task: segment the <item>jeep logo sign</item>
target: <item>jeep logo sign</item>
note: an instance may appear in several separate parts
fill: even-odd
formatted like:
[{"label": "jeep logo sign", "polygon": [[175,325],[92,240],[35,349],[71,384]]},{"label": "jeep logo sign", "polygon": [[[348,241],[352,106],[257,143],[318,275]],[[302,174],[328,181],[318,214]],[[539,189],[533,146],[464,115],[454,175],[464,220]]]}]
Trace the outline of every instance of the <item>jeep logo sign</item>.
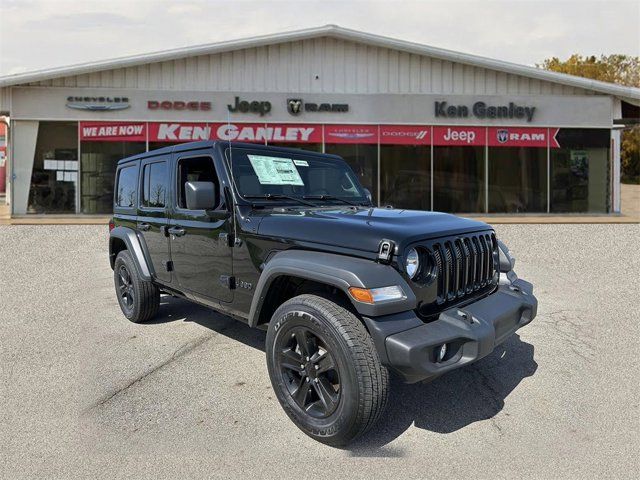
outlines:
[{"label": "jeep logo sign", "polygon": [[480,146],[484,145],[486,136],[486,131],[485,127],[457,126],[450,126],[446,127],[433,127],[433,144],[439,146]]},{"label": "jeep logo sign", "polygon": [[471,114],[475,117],[481,119],[524,119],[528,122],[532,121],[536,107],[532,106],[521,106],[511,102],[507,105],[495,106],[488,105],[484,102],[480,101],[474,103],[470,109],[467,105],[450,105],[445,101],[436,101],[434,106],[435,108],[435,118],[468,118]]},{"label": "jeep logo sign", "polygon": [[235,104],[233,105],[227,104],[228,111],[232,113],[256,113],[262,116],[270,112],[272,106],[269,101],[249,101],[241,100],[237,95],[235,98]]}]

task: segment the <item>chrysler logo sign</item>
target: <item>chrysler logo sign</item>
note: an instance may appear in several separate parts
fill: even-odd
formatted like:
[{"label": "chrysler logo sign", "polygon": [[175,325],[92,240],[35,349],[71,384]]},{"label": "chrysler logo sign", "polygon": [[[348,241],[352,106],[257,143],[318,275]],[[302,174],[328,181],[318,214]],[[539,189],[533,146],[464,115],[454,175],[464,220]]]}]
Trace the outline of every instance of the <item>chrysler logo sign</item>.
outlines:
[{"label": "chrysler logo sign", "polygon": [[68,96],[66,106],[69,108],[80,110],[99,111],[110,111],[123,110],[129,108],[130,106],[128,97],[89,96]]}]

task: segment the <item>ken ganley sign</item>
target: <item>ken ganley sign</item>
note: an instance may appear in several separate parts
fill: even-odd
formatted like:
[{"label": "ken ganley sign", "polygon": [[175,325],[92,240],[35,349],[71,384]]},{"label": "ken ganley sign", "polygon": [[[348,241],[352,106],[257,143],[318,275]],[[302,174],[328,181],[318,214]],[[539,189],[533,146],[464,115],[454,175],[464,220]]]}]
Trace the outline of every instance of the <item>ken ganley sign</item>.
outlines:
[{"label": "ken ganley sign", "polygon": [[435,117],[440,118],[468,118],[470,115],[480,119],[523,119],[530,123],[533,119],[536,108],[535,106],[519,105],[511,101],[506,105],[489,105],[482,101],[477,101],[470,106],[466,105],[455,105],[445,101],[434,101]]},{"label": "ken ganley sign", "polygon": [[180,123],[158,123],[149,125],[149,134],[150,140],[171,142],[180,141],[215,140],[257,142],[284,142],[313,143],[322,141],[322,126],[310,124],[280,124],[246,123],[241,124],[229,123],[192,124]]}]

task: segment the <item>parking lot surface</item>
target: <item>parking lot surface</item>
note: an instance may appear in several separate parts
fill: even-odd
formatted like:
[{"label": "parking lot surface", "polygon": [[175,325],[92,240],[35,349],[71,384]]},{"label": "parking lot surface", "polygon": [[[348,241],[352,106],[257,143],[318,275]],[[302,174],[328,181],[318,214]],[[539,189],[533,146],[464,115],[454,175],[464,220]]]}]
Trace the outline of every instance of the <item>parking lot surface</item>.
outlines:
[{"label": "parking lot surface", "polygon": [[164,297],[158,319],[150,325],[129,324],[118,308],[106,252],[107,226],[0,226],[0,369],[2,376],[0,407],[0,477],[10,479],[29,478],[332,478],[639,478],[640,390],[638,379],[640,351],[640,227],[636,225],[498,225],[495,230],[517,256],[517,274],[534,283],[540,304],[537,318],[487,358],[426,384],[404,385],[394,380],[389,409],[377,428],[347,449],[333,449],[309,439],[289,421],[272,393],[264,358],[264,333],[185,301]]}]

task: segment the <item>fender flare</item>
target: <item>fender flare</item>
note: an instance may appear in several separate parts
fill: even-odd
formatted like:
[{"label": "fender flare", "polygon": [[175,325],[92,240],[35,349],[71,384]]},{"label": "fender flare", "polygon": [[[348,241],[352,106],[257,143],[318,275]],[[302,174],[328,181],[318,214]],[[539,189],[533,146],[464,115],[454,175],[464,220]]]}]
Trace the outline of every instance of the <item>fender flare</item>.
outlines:
[{"label": "fender flare", "polygon": [[[249,315],[249,325],[253,327],[257,325],[268,291],[274,280],[281,276],[293,276],[314,281],[336,287],[346,294],[359,314],[369,317],[401,312],[415,309],[418,302],[412,290],[403,277],[392,266],[380,264],[371,260],[329,253],[297,250],[286,250],[276,254],[268,261],[257,283]],[[373,305],[357,301],[348,292],[349,287],[370,288],[385,287],[399,285],[405,294],[405,298]]]},{"label": "fender flare", "polygon": [[149,259],[145,241],[139,237],[135,230],[127,227],[119,226],[110,231],[109,246],[109,253],[111,268],[114,269],[115,257],[113,249],[114,239],[119,239],[124,242],[132,257],[139,275],[144,281],[151,281],[154,273],[152,265]]}]

